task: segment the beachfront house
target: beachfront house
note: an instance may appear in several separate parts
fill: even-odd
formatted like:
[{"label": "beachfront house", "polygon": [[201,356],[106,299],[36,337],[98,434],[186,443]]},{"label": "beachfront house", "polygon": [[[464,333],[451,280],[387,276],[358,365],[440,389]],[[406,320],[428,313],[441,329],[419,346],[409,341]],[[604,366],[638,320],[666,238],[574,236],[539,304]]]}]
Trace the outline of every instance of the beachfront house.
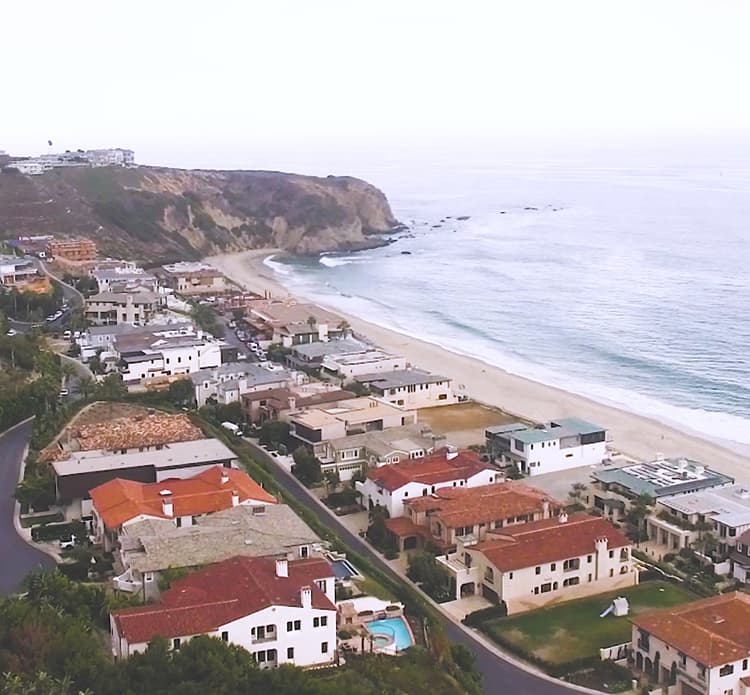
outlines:
[{"label": "beachfront house", "polygon": [[[590,473],[593,480],[593,509],[616,522],[624,519],[628,506],[641,495],[657,501],[664,497],[694,493],[703,490],[729,485],[734,482],[733,478],[712,470],[698,462],[684,458],[666,458],[658,454],[654,461],[639,463],[626,462],[625,465],[603,467],[594,470]],[[673,543],[671,538],[667,544]]]},{"label": "beachfront house", "polygon": [[271,342],[281,344],[285,348],[317,342],[324,342],[344,336],[347,330],[343,320],[338,316],[316,305],[289,300],[276,300],[264,299],[251,302],[249,307],[250,315],[249,320],[258,320],[272,334]]},{"label": "beachfront house", "polygon": [[251,652],[260,669],[273,668],[283,664],[305,667],[330,665],[335,661],[336,635],[335,577],[330,563],[322,557],[291,561],[264,557],[236,557],[215,564],[175,581],[157,603],[112,611],[110,618],[112,655],[117,659],[125,659],[136,653],[145,651],[149,642],[158,636],[166,638],[171,648],[176,650],[196,635],[210,635]]},{"label": "beachfront house", "polygon": [[85,300],[84,317],[91,326],[105,326],[123,324],[128,324],[136,326],[148,324],[162,306],[162,297],[147,291],[129,293],[121,292],[105,292],[92,295]]},{"label": "beachfront house", "polygon": [[483,541],[470,534],[458,537],[456,552],[438,556],[438,562],[451,578],[456,598],[480,594],[495,602],[504,601],[509,614],[538,608],[542,606],[629,587],[638,583],[638,574],[633,567],[631,541],[608,520],[583,513],[571,515],[562,512],[559,516],[489,531]]},{"label": "beachfront house", "polygon": [[515,465],[521,473],[531,476],[601,463],[607,457],[606,430],[599,426],[577,418],[561,418],[538,427],[529,427],[520,423],[488,428],[485,433],[488,450],[496,461],[504,465]]},{"label": "beachfront house", "polygon": [[[663,548],[665,553],[674,553],[691,546],[709,532],[716,541],[717,546],[713,551],[714,556],[724,558],[734,549],[738,538],[746,531],[750,530],[750,491],[746,486],[732,485],[683,494],[659,497],[653,512],[645,522],[649,540],[657,547]],[[729,561],[715,565],[716,571],[726,575],[730,570]]]},{"label": "beachfront house", "polygon": [[470,450],[459,451],[452,447],[446,447],[422,458],[394,463],[368,470],[365,481],[356,481],[355,488],[360,495],[363,506],[371,510],[378,506],[384,508],[390,518],[404,516],[404,502],[415,497],[427,497],[441,488],[452,487],[475,487],[500,482],[504,479],[497,470],[482,461],[478,454]]},{"label": "beachfront house", "polygon": [[633,616],[631,646],[634,668],[649,681],[667,689],[660,692],[690,695],[746,695],[750,678],[750,595],[735,592]]},{"label": "beachfront house", "polygon": [[380,373],[371,373],[355,376],[356,381],[369,388],[371,394],[395,405],[409,409],[417,409],[456,403],[458,399],[452,389],[452,382],[450,378],[430,373],[421,369],[410,368]]}]

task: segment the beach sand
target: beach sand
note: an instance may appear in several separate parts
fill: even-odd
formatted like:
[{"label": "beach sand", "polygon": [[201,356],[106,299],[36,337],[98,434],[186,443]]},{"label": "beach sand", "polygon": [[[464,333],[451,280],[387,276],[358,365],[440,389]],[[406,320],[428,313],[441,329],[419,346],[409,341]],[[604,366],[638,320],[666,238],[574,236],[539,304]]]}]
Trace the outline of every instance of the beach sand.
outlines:
[{"label": "beach sand", "polygon": [[[458,393],[535,421],[546,421],[560,417],[576,416],[589,420],[606,428],[612,440],[611,445],[621,452],[638,459],[652,460],[657,453],[672,456],[692,458],[733,477],[741,484],[750,480],[750,457],[719,444],[668,426],[659,422],[509,373],[500,368],[364,321],[354,316],[345,315],[354,331],[363,335],[385,349],[405,356],[415,366],[450,377]],[[274,250],[264,250],[233,254],[226,254],[206,259],[231,279],[255,292],[270,291],[274,297],[291,296],[263,262]]]}]

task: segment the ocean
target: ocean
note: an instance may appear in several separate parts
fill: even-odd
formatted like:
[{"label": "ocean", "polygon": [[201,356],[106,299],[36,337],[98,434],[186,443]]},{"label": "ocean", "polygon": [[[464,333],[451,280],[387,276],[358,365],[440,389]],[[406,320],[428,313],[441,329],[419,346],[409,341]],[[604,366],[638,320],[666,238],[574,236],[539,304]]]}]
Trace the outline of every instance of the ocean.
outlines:
[{"label": "ocean", "polygon": [[389,328],[413,335],[526,377],[651,417],[705,437],[750,445],[750,160],[691,162],[689,158],[604,163],[576,158],[495,163],[482,157],[464,161],[446,158],[400,165],[397,161],[357,173],[385,190],[397,217],[410,227],[393,244],[380,249],[301,260],[274,258],[265,261],[291,291]]}]

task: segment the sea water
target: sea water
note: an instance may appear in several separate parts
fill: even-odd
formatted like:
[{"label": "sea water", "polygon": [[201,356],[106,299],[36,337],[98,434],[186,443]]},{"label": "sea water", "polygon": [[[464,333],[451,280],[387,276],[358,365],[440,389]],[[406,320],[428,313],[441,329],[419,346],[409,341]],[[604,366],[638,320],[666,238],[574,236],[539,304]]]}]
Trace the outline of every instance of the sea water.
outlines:
[{"label": "sea water", "polygon": [[478,358],[516,374],[631,410],[715,439],[750,445],[750,164],[747,160],[628,163],[568,160],[505,163],[446,160],[426,166],[393,166],[361,172],[386,191],[397,217],[410,227],[393,245],[374,250],[302,260],[271,259],[267,262],[291,290],[367,320]]}]

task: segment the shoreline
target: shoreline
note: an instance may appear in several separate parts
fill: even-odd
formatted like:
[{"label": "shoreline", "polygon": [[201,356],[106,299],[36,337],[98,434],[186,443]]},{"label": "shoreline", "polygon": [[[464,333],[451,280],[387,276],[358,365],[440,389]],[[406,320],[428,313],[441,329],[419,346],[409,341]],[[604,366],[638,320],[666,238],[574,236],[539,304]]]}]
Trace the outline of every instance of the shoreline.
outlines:
[{"label": "shoreline", "polygon": [[[458,393],[528,419],[541,422],[565,416],[578,416],[606,427],[615,449],[637,459],[653,460],[658,452],[670,456],[692,458],[732,476],[740,483],[750,476],[750,456],[724,444],[635,413],[507,372],[503,368],[375,324],[330,307],[325,308],[346,318],[355,332],[362,334],[384,349],[405,356],[413,365],[451,378]],[[205,259],[235,282],[262,295],[267,291],[276,297],[293,297],[292,293],[282,285],[263,261],[280,250],[264,249],[232,254],[223,254]]]}]

